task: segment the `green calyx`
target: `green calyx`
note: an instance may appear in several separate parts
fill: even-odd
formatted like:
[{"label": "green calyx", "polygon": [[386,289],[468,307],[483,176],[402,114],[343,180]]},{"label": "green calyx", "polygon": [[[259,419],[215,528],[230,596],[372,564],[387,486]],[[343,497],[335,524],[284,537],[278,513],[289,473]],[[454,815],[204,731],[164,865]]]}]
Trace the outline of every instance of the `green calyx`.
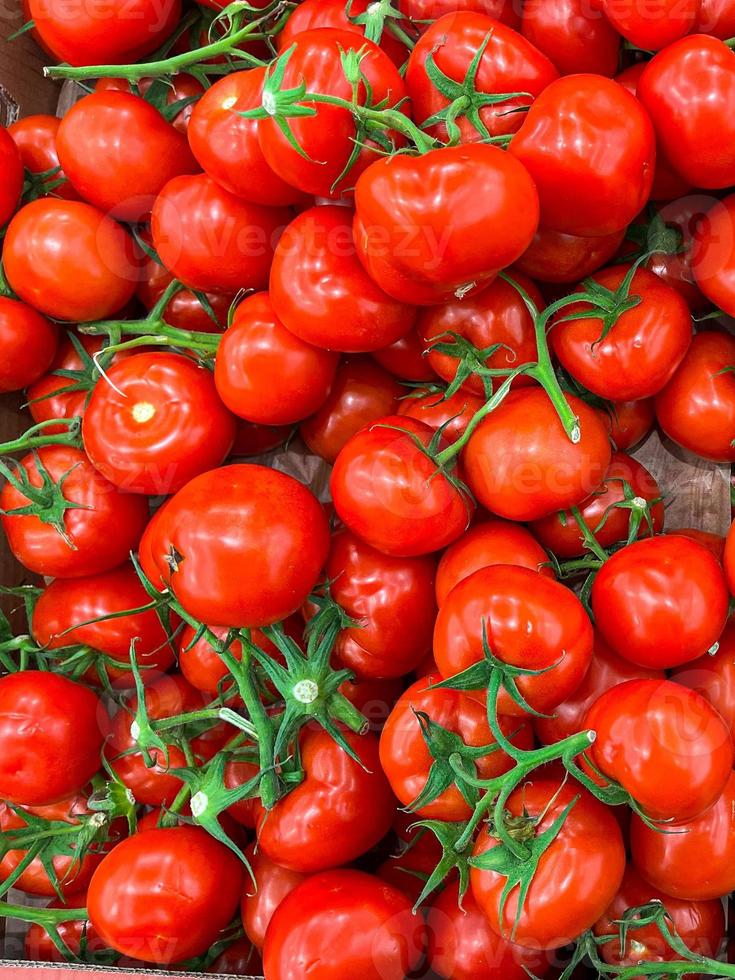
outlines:
[{"label": "green calyx", "polygon": [[88,505],[76,503],[64,496],[63,488],[65,482],[79,465],[75,464],[58,479],[52,478],[35,448],[32,452],[36,471],[42,483],[37,487],[31,480],[25,468],[16,462],[8,466],[0,460],[0,473],[11,486],[30,501],[27,505],[0,511],[6,517],[32,516],[54,528],[71,550],[76,550],[76,546],[66,530],[65,516],[67,511],[78,509],[91,509]]}]

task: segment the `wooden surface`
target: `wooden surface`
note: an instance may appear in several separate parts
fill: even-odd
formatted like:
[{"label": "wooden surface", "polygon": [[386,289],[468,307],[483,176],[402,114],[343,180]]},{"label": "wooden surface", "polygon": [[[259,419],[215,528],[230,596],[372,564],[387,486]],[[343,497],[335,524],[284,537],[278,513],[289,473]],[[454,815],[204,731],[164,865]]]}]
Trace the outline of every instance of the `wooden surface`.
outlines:
[{"label": "wooden surface", "polygon": [[45,112],[55,114],[58,95],[58,85],[42,76],[42,67],[49,62],[28,33],[11,42],[5,40],[23,24],[21,0],[0,0],[0,84],[18,104],[23,115]]}]

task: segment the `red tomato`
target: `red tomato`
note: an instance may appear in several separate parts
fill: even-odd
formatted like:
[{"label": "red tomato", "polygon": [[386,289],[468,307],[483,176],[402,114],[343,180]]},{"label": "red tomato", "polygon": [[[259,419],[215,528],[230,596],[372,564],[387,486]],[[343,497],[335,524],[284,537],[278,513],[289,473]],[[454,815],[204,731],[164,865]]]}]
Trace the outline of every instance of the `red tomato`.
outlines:
[{"label": "red tomato", "polygon": [[[478,295],[457,299],[420,311],[417,328],[428,352],[428,361],[440,377],[449,382],[454,381],[459,362],[457,357],[432,349],[432,343],[452,343],[453,338],[447,334],[457,334],[479,350],[501,345],[497,351],[485,359],[485,365],[492,369],[512,369],[537,360],[537,349],[533,319],[517,288],[498,278]],[[539,309],[546,305],[537,287],[524,276],[517,276],[516,280]],[[478,395],[484,395],[485,390],[482,377],[473,372],[463,384],[464,389]],[[529,384],[530,380],[520,375],[513,384],[518,387]]]},{"label": "red tomato", "polygon": [[389,346],[373,352],[374,359],[382,366],[400,379],[411,381],[432,381],[437,377],[425,356],[425,350],[422,339],[416,330],[411,330],[408,334]]},{"label": "red tomato", "polygon": [[259,950],[263,949],[267,928],[275,912],[283,901],[307,876],[280,866],[270,859],[253,844],[245,852],[251,867],[252,877],[246,876],[241,902],[241,916],[246,935],[252,944]]},{"label": "red tomato", "polygon": [[[381,765],[399,802],[407,808],[424,791],[434,759],[424,738],[417,713],[428,716],[430,721],[456,735],[468,746],[491,746],[495,741],[487,721],[487,707],[483,700],[466,693],[449,689],[429,690],[430,686],[441,682],[441,675],[435,673],[422,678],[410,686],[398,701],[388,718],[380,739],[380,757]],[[453,783],[434,799],[415,809],[416,819],[437,819],[443,821],[460,821],[469,819],[473,810]],[[515,762],[503,751],[497,750],[477,759],[477,776],[486,780],[510,771]],[[501,716],[498,721],[504,733],[517,748],[528,749],[533,748],[533,732],[528,722]]]},{"label": "red tomato", "polygon": [[703,188],[723,188],[735,183],[735,123],[731,109],[735,101],[735,54],[719,39],[698,34],[675,41],[655,56],[641,76],[638,86],[638,94],[653,123],[658,141],[664,153],[675,169],[692,185]]},{"label": "red tomato", "polygon": [[[433,872],[442,856],[442,848],[434,834],[430,830],[419,828],[401,835],[396,827],[399,817],[394,823],[394,830],[400,838],[404,835],[407,839],[399,839],[396,853],[391,854],[378,868],[376,872],[378,877],[400,891],[415,905],[429,876]],[[416,821],[415,815],[403,812],[403,816],[410,822]]]},{"label": "red tomato", "polygon": [[[471,868],[471,885],[474,898],[496,934],[537,950],[559,947],[574,939],[591,926],[608,906],[620,884],[625,866],[625,850],[619,826],[612,812],[583,788],[568,781],[561,784],[555,779],[541,778],[521,785],[508,799],[506,809],[514,818],[524,818],[537,835],[546,831],[569,805],[576,799],[558,834],[541,857],[514,929],[519,903],[519,888],[513,888],[501,913],[501,897],[508,879],[496,871]],[[477,859],[496,846],[498,841],[487,828],[482,828],[472,855]]]},{"label": "red tomato", "polygon": [[[95,933],[89,923],[82,920],[71,920],[57,924],[58,935],[75,956],[80,954],[84,937],[84,947],[89,954],[104,950],[104,943]],[[29,928],[24,941],[24,955],[26,959],[44,962],[65,963],[65,959],[55,945],[46,929],[40,923],[32,923]],[[86,890],[70,896],[68,901],[54,900],[47,907],[52,909],[67,908],[73,909],[86,908]]]},{"label": "red tomato", "polygon": [[[226,406],[239,417],[261,424],[274,425],[290,424],[302,420],[320,408],[329,394],[338,364],[338,355],[310,344],[289,331],[275,312],[271,294],[264,292],[249,296],[237,307],[232,323],[223,336],[216,357],[214,379],[217,392]],[[288,379],[287,386],[282,384],[284,378]]]},{"label": "red tomato", "polygon": [[728,610],[728,596],[721,566],[705,546],[688,538],[675,535],[663,535],[633,543],[614,554],[601,568],[592,587],[591,601],[596,623],[602,635],[618,654],[639,665],[660,668],[676,667],[705,654],[716,642],[725,627]]},{"label": "red tomato", "polygon": [[82,430],[85,449],[96,468],[116,486],[137,493],[160,495],[177,491],[195,476],[222,462],[232,446],[235,432],[235,421],[219,399],[212,374],[183,355],[157,351],[135,355],[113,366],[97,384],[85,411]]},{"label": "red tomato", "polygon": [[598,736],[588,751],[589,759],[603,775],[621,784],[652,819],[686,821],[702,813],[714,804],[724,789],[732,770],[733,750],[728,728],[719,714],[700,695],[676,683],[666,680],[644,679],[626,681],[603,693],[592,706],[583,725],[595,731]]},{"label": "red tomato", "polygon": [[697,16],[698,3],[694,0],[658,0],[654,6],[642,6],[634,0],[601,0],[601,9],[617,32],[633,45],[646,51],[659,51],[690,32],[694,26]]},{"label": "red tomato", "polygon": [[513,392],[477,426],[463,453],[463,461],[469,485],[479,503],[495,514],[513,520],[524,521],[537,519],[558,510],[578,504],[599,487],[609,466],[611,450],[605,426],[596,411],[576,396],[566,395],[566,400],[579,420],[581,435],[579,442],[573,444],[565,432],[554,407],[543,388],[533,387]]},{"label": "red tomato", "polygon": [[238,114],[260,106],[265,68],[254,68],[246,71],[238,71],[217,80],[206,92],[194,107],[188,131],[189,144],[196,159],[207,174],[227,191],[244,199],[262,205],[285,205],[299,202],[303,195],[280,178],[266,162],[258,143],[259,121],[244,118]]},{"label": "red tomato", "polygon": [[[52,171],[57,171],[46,179],[51,183],[64,180],[66,176],[60,168],[56,145],[56,136],[61,120],[54,115],[38,114],[25,117],[10,125],[7,131],[12,137],[20,153],[23,166],[34,175],[40,175]],[[72,200],[77,199],[78,195],[67,181],[52,189],[54,196]]]},{"label": "red tomato", "polygon": [[415,22],[416,28],[420,31],[425,28],[426,23],[434,20],[448,13],[463,10],[484,14],[497,19],[509,26],[516,28],[519,23],[519,16],[514,4],[508,0],[399,0],[397,7]]},{"label": "red tomato", "polygon": [[237,419],[237,425],[235,439],[231,452],[231,457],[248,456],[255,456],[272,451],[282,445],[288,438],[292,431],[291,426],[265,426]]},{"label": "red tomato", "polygon": [[514,267],[526,275],[543,282],[554,283],[571,283],[580,281],[598,270],[616,253],[625,233],[623,229],[609,234],[590,238],[566,234],[541,227],[536,233],[528,248],[516,262]]},{"label": "red tomato", "polygon": [[276,239],[291,216],[289,210],[282,207],[266,207],[246,201],[230,193],[205,174],[177,177],[167,183],[157,198],[152,211],[151,226],[155,249],[166,267],[175,277],[193,289],[221,291],[235,293],[241,289],[261,289],[266,287]]},{"label": "red tomato", "polygon": [[23,670],[0,678],[0,796],[7,802],[34,806],[55,803],[76,792],[86,784],[100,767],[100,751],[110,723],[105,710],[97,697],[90,689],[63,676],[45,671]]},{"label": "red tomato", "polygon": [[698,6],[697,22],[695,26],[694,33],[708,34],[726,40],[735,35],[735,8],[729,0],[702,0]]},{"label": "red tomato", "polygon": [[320,729],[307,731],[301,742],[301,762],[306,778],[266,812],[261,806],[258,824],[258,847],[270,859],[291,870],[304,873],[320,871],[347,863],[364,854],[388,832],[395,813],[395,801],[388,782],[380,767],[377,738],[371,734],[362,735],[346,732],[344,736],[364,765],[354,762],[328,733]]},{"label": "red tomato", "polygon": [[[441,675],[448,678],[483,660],[483,634],[495,657],[512,666],[545,671],[541,674],[518,676],[516,680],[518,690],[533,710],[546,713],[568,698],[577,688],[586,674],[592,655],[593,631],[585,609],[572,591],[559,583],[530,569],[512,565],[494,565],[476,570],[453,588],[440,607],[434,631],[434,656]],[[497,702],[500,713],[518,716],[525,713],[502,688]]]},{"label": "red tomato", "polygon": [[[683,958],[678,952],[671,948],[655,924],[636,927],[635,920],[631,921],[627,934],[627,945],[622,950],[619,938],[619,924],[628,909],[656,901],[662,904],[668,920],[667,926],[693,954],[710,958],[717,957],[725,934],[725,924],[723,907],[720,901],[683,902],[671,897],[648,884],[633,867],[629,865],[618,893],[605,913],[594,926],[595,935],[617,937],[597,947],[606,963],[629,968],[650,963],[662,963]],[[694,980],[699,974],[686,975]],[[663,833],[662,837],[677,836]]]},{"label": "red tomato", "polygon": [[527,170],[502,149],[484,143],[437,149],[417,157],[400,154],[378,160],[361,175],[356,186],[355,240],[359,256],[371,277],[390,295],[410,304],[430,305],[461,297],[492,280],[498,271],[518,259],[529,246],[538,224],[537,194]]},{"label": "red tomato", "polygon": [[735,195],[730,195],[722,200],[712,203],[704,216],[700,220],[695,231],[691,254],[692,269],[697,284],[708,300],[725,312],[731,314],[735,313]]},{"label": "red tomato", "polygon": [[[294,8],[285,26],[278,36],[278,51],[283,52],[289,49],[298,35],[316,28],[335,28],[356,33],[364,37],[367,33],[364,25],[355,23],[356,18],[370,11],[370,0],[355,0],[347,10],[343,0],[304,0]],[[405,45],[393,34],[388,25],[392,22],[388,19],[383,28],[380,46],[399,69],[406,60],[409,53]]]},{"label": "red tomato", "polygon": [[494,565],[516,565],[534,570],[552,579],[555,575],[548,564],[548,556],[528,530],[520,525],[498,519],[491,519],[481,522],[468,530],[444,552],[439,562],[436,577],[436,589],[437,601],[441,605],[454,587],[478,569]]},{"label": "red tomato", "polygon": [[561,74],[565,75],[589,72],[609,77],[616,75],[620,55],[621,39],[618,33],[593,5],[576,0],[535,0],[524,4],[521,25],[521,33],[552,61]]},{"label": "red tomato", "polygon": [[[223,782],[226,789],[235,789],[248,782],[260,771],[257,764],[247,759],[234,756],[228,760],[225,766]],[[254,830],[257,824],[259,801],[255,798],[246,798],[238,801],[227,808],[227,815],[243,827]]]},{"label": "red tomato", "polygon": [[731,619],[718,639],[716,652],[707,654],[674,670],[671,678],[679,683],[695,690],[701,695],[715,708],[730,727],[731,732],[735,735],[735,620]]},{"label": "red tomato", "polygon": [[430,647],[436,609],[434,593],[435,560],[430,556],[396,557],[378,551],[348,530],[340,530],[333,536],[330,554],[325,567],[325,575],[330,584],[330,595],[359,625],[341,630],[335,645],[335,652],[342,663],[362,678],[386,678],[399,677],[413,670]]},{"label": "red tomato", "polygon": [[537,186],[540,200],[542,227],[573,235],[592,236],[611,234],[626,227],[646,202],[650,192],[655,160],[655,141],[653,127],[639,102],[614,81],[597,75],[566,76],[548,86],[531,106],[520,129],[511,142],[508,152],[526,167]]},{"label": "red tomato", "polygon": [[347,527],[377,549],[391,555],[410,557],[438,550],[455,540],[469,524],[473,513],[473,504],[465,491],[453,483],[442,473],[436,474],[436,464],[413,440],[427,446],[435,435],[434,430],[424,423],[404,416],[387,416],[362,430],[350,439],[337,456],[332,473],[330,486],[336,512]]},{"label": "red tomato", "polygon": [[[349,976],[364,980],[403,980],[420,962],[423,956],[425,937],[423,921],[412,914],[409,900],[398,891],[373,876],[358,871],[336,870],[313,876],[296,888],[281,904],[272,918],[266,937],[264,951],[264,968],[269,980],[291,980],[310,971],[321,980],[344,980]],[[325,934],[330,935],[329,943],[322,941]]]},{"label": "red tomato", "polygon": [[339,690],[366,718],[368,730],[377,733],[381,731],[393,706],[404,689],[405,683],[405,678],[373,679],[357,678],[353,680],[346,680],[340,685]]},{"label": "red tomato", "polygon": [[[143,683],[157,679],[174,662],[174,653],[166,632],[154,610],[118,615],[123,612],[146,606],[150,600],[132,565],[128,563],[98,576],[52,581],[40,595],[34,609],[30,631],[41,646],[54,649],[76,644],[87,646],[119,664],[115,666],[107,662],[97,667],[97,672],[103,669],[114,687],[125,689],[133,686],[133,675],[129,669],[131,641],[135,640],[136,661],[142,669]],[[89,676],[90,683],[98,682],[99,674],[91,669]]]},{"label": "red tomato", "polygon": [[[295,479],[274,470],[253,464],[236,464],[201,474],[184,487],[156,514],[141,540],[140,557],[144,571],[156,587],[171,587],[180,602],[195,619],[216,626],[253,627],[276,623],[300,608],[315,583],[328,553],[329,531],[324,511],[314,496]],[[280,543],[277,549],[272,548],[274,539]]]},{"label": "red tomato", "polygon": [[580,685],[571,695],[555,708],[552,715],[534,718],[534,730],[543,744],[553,744],[583,730],[587,714],[592,705],[603,693],[628,680],[641,679],[665,679],[664,671],[652,668],[640,667],[617,655],[600,636],[596,633],[592,659],[588,670]]},{"label": "red tomato", "polygon": [[725,546],[725,539],[724,535],[720,535],[693,528],[678,528],[674,529],[668,529],[668,533],[687,537],[705,546],[722,565]]},{"label": "red tomato", "polygon": [[405,392],[395,379],[371,359],[366,357],[355,357],[344,360],[338,368],[329,394],[317,412],[300,424],[299,431],[310,450],[332,464],[347,441],[366,425],[384,416],[394,414],[399,408],[399,397]]},{"label": "red tomato", "polygon": [[127,839],[107,855],[93,876],[88,893],[89,918],[96,931],[108,946],[124,954],[159,964],[174,963],[204,953],[217,938],[218,934],[230,921],[237,907],[243,878],[242,864],[231,851],[197,826],[146,830]]},{"label": "red tomato", "polygon": [[610,408],[602,412],[602,417],[610,433],[611,442],[620,451],[628,451],[636,447],[641,441],[652,430],[655,420],[654,399],[642,399],[634,401],[621,401],[613,403]]},{"label": "red tomato", "polygon": [[248,977],[258,976],[262,974],[262,963],[258,952],[248,939],[242,938],[233,943],[222,952],[206,971],[215,974],[231,974]]},{"label": "red tomato", "polygon": [[435,392],[428,389],[419,389],[403,398],[398,407],[398,414],[416,419],[436,429],[441,429],[445,438],[451,443],[463,435],[473,417],[483,404],[482,399],[478,396],[460,389],[448,398],[444,397],[441,390]]},{"label": "red tomato", "polygon": [[96,208],[86,203],[48,198],[29,203],[19,210],[8,227],[2,251],[5,272],[12,289],[23,300],[50,317],[74,322],[107,318],[119,311],[131,298],[134,292],[139,269],[132,239],[123,228]]},{"label": "red tomato", "polygon": [[[194,106],[204,93],[204,88],[200,81],[191,75],[183,73],[178,73],[163,80],[152,78],[143,78],[137,81],[137,89],[141,95],[147,95],[154,84],[164,85],[165,107],[166,116],[177,131],[186,136]],[[131,82],[124,78],[108,78],[104,77],[97,80],[94,87],[95,92],[115,91],[132,92]],[[172,118],[168,107],[183,105]],[[158,91],[155,98],[159,98]]]},{"label": "red tomato", "polygon": [[0,126],[0,172],[2,188],[0,192],[0,226],[5,224],[9,220],[19,204],[24,182],[24,165],[20,151],[11,134],[5,128]]},{"label": "red tomato", "polygon": [[[488,133],[493,136],[516,132],[523,121],[523,110],[559,75],[551,61],[520,34],[501,23],[479,13],[458,11],[441,16],[424,32],[414,48],[409,59],[405,79],[415,121],[423,127],[426,121],[447,109],[454,99],[444,95],[432,79],[427,64],[430,58],[441,74],[459,86],[463,83],[480,48],[485,45],[476,70],[475,89],[480,96],[510,93],[527,93],[483,107],[471,114],[460,111],[455,121],[462,143],[481,141]],[[445,142],[449,136],[444,122],[426,126],[426,132]]]},{"label": "red tomato", "polygon": [[9,298],[0,296],[0,393],[20,390],[37,381],[50,367],[57,349],[58,333],[56,326],[29,306]]},{"label": "red tomato", "polygon": [[[210,291],[203,294],[217,321],[212,318],[200,299],[193,290],[182,288],[171,297],[161,312],[160,317],[167,325],[180,329],[197,332],[218,333],[223,331],[227,325],[229,313],[235,298],[234,294]],[[162,297],[164,292],[173,281],[173,276],[157,260],[147,257],[141,271],[141,280],[136,289],[136,296],[147,310],[151,311]]]}]

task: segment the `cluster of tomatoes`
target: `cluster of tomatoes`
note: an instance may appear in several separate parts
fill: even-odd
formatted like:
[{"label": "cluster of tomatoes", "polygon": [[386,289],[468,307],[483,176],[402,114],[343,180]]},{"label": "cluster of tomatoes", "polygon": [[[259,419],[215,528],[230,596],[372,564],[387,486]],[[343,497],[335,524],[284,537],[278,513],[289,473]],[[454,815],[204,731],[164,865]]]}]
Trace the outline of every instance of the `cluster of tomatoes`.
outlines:
[{"label": "cluster of tomatoes", "polygon": [[[8,547],[25,570],[0,625],[0,915],[27,923],[26,958],[260,975],[269,980],[522,980],[533,977],[735,976],[735,957],[727,955],[726,899],[735,889],[735,531],[664,526],[667,494],[632,452],[656,426],[675,445],[713,463],[735,463],[735,456],[735,202],[735,3],[713,0],[287,0],[180,5],[179,0],[26,0],[29,28],[55,64],[47,74],[78,82],[77,99],[62,119],[32,115],[0,131],[0,392],[24,392],[30,427],[0,448],[0,519]],[[52,901],[17,903],[17,893]]]}]

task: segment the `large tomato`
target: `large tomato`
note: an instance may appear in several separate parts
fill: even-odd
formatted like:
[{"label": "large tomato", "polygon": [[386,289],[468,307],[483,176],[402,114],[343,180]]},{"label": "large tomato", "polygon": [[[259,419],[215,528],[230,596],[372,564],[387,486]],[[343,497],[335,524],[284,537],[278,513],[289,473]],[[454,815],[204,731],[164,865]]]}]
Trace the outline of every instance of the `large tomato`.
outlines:
[{"label": "large tomato", "polygon": [[532,104],[520,129],[510,142],[509,153],[524,165],[537,185],[541,209],[540,226],[573,235],[592,236],[612,234],[628,225],[646,202],[650,193],[655,161],[655,139],[652,125],[640,103],[614,81],[596,74],[567,76],[551,83]]},{"label": "large tomato", "polygon": [[20,151],[11,134],[4,128],[0,126],[0,172],[2,189],[0,191],[0,226],[4,225],[12,215],[19,203],[23,189],[24,179],[24,165]]},{"label": "large tomato", "polygon": [[567,234],[546,228],[539,228],[527,249],[515,264],[515,268],[536,280],[551,283],[573,283],[581,280],[598,270],[616,254],[625,234],[625,230],[615,231],[607,235],[588,237]]},{"label": "large tomato", "polygon": [[6,297],[0,297],[0,393],[20,390],[36,382],[50,367],[57,349],[58,333],[56,326],[28,305]]},{"label": "large tomato", "polygon": [[597,626],[602,635],[618,654],[639,665],[660,668],[675,667],[700,657],[713,647],[725,627],[728,610],[727,588],[720,564],[705,546],[689,538],[671,534],[642,540],[627,546],[612,556],[602,567],[593,583],[591,600]]},{"label": "large tomato", "polygon": [[433,150],[418,157],[400,154],[378,160],[361,175],[355,188],[355,239],[359,257],[372,278],[390,295],[410,304],[431,305],[465,295],[492,280],[499,270],[515,262],[529,246],[538,224],[537,193],[527,169],[498,147],[479,143]]},{"label": "large tomato", "polygon": [[415,27],[420,31],[426,29],[426,24],[448,13],[460,10],[481,13],[496,19],[509,26],[516,28],[519,23],[519,15],[514,3],[509,0],[399,0],[397,7],[410,19],[415,22]]},{"label": "large tomato", "polygon": [[635,0],[602,0],[600,7],[615,30],[632,45],[647,51],[659,51],[690,32],[695,25],[699,3],[695,0],[658,0],[654,6],[643,6]]},{"label": "large tomato", "polygon": [[[530,569],[508,565],[495,565],[479,569],[458,583],[445,599],[439,610],[434,633],[434,655],[440,674],[448,678],[483,660],[483,635],[494,656],[509,665],[543,673],[518,676],[516,680],[518,690],[533,710],[546,713],[569,697],[580,684],[590,664],[593,644],[592,626],[583,606],[572,591],[554,580]],[[522,715],[525,711],[501,688],[497,706],[502,714]]]},{"label": "large tomato", "polygon": [[89,887],[87,908],[92,926],[108,946],[126,955],[161,964],[175,963],[204,953],[217,938],[219,931],[228,925],[238,905],[243,878],[243,868],[238,858],[226,847],[197,826],[145,830],[125,840],[108,854],[95,872]]},{"label": "large tomato", "polygon": [[[278,36],[278,51],[282,52],[289,49],[298,35],[307,31],[318,28],[337,28],[343,31],[350,31],[362,36],[366,35],[366,26],[356,22],[359,17],[370,11],[370,0],[354,0],[348,9],[342,0],[303,0],[293,10],[285,26]],[[408,49],[391,31],[387,21],[383,28],[380,46],[399,69],[408,58]]]},{"label": "large tomato", "polygon": [[48,178],[49,183],[61,182],[53,188],[53,195],[72,200],[77,199],[78,195],[66,178],[63,170],[59,170],[59,162],[56,145],[56,135],[61,121],[58,117],[46,114],[36,114],[22,118],[8,127],[8,132],[18,147],[23,165],[31,174],[36,176],[54,171]]},{"label": "large tomato", "polygon": [[285,898],[306,878],[305,874],[290,870],[276,863],[269,858],[253,844],[247,849],[246,856],[251,868],[252,878],[246,878],[241,901],[241,917],[246,935],[257,949],[262,950],[268,926],[275,912]]},{"label": "large tomato", "polygon": [[735,736],[735,619],[730,619],[724,630],[719,637],[716,651],[705,655],[674,670],[671,678],[679,683],[695,690],[712,704],[729,726],[731,731]]},{"label": "large tomato", "polygon": [[536,0],[523,6],[521,32],[531,43],[548,57],[562,75],[590,73],[611,77],[617,72],[620,54],[621,39],[618,33],[593,5],[577,0]]},{"label": "large tomato", "polygon": [[310,491],[292,477],[256,464],[237,464],[204,473],[192,480],[157,512],[141,540],[140,557],[145,573],[157,588],[170,587],[187,611],[199,621],[215,626],[258,627],[279,621],[299,609],[316,582],[329,548],[329,530],[324,511]]},{"label": "large tomato", "polygon": [[81,202],[48,198],[31,202],[19,210],[8,226],[2,251],[5,274],[14,292],[24,301],[51,318],[77,322],[107,318],[118,312],[132,297],[140,270],[131,236],[111,218],[91,205]]}]

